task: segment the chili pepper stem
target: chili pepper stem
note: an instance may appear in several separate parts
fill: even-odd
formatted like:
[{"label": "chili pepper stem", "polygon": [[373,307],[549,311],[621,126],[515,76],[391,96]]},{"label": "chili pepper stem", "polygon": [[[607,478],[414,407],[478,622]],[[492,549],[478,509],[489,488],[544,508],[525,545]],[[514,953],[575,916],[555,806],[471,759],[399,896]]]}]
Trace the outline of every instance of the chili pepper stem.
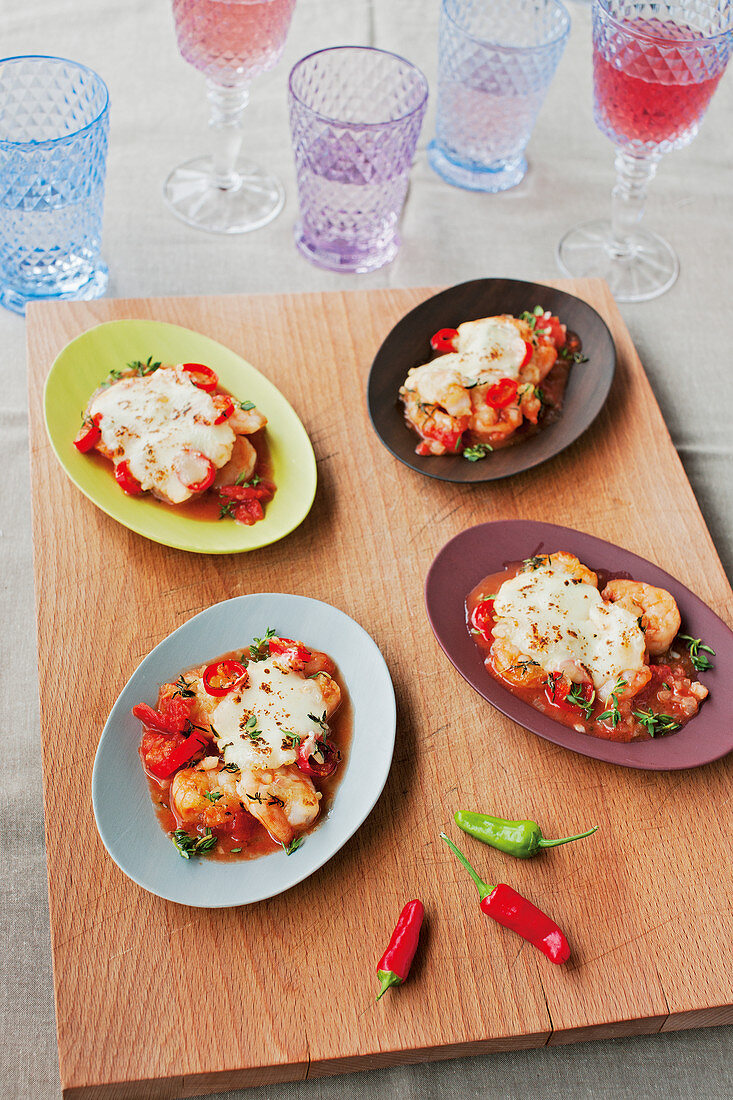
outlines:
[{"label": "chili pepper stem", "polygon": [[402,980],[397,974],[392,971],[387,971],[379,970],[377,975],[380,982],[380,990],[376,998],[377,1002],[390,987],[402,984]]},{"label": "chili pepper stem", "polygon": [[540,838],[538,844],[538,848],[549,848],[565,844],[576,840],[585,838],[594,834],[597,830],[599,826],[595,826],[585,832],[572,836],[551,840]]},{"label": "chili pepper stem", "polygon": [[481,900],[489,896],[494,891],[495,886],[486,884],[479,876],[468,860],[452,841],[448,837],[444,832],[440,832],[440,838],[445,841],[471,876],[478,889]]}]

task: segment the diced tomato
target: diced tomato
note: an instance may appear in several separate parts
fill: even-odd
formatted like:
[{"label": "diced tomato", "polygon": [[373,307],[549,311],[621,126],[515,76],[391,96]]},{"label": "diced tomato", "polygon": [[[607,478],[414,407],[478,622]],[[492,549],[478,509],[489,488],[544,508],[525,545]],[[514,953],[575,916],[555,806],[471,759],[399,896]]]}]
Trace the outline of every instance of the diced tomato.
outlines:
[{"label": "diced tomato", "polygon": [[431,455],[432,451],[429,444],[423,440],[417,446],[415,450],[418,455],[423,456]]},{"label": "diced tomato", "polygon": [[264,510],[259,500],[244,500],[235,507],[232,513],[233,517],[236,521],[248,526],[260,521],[264,518]]},{"label": "diced tomato", "polygon": [[443,328],[435,333],[432,337],[430,343],[433,350],[443,353],[448,353],[455,350],[455,342],[458,335],[457,329],[451,328]]},{"label": "diced tomato", "polygon": [[468,425],[468,418],[461,418],[457,421],[458,427],[452,429],[444,427],[435,422],[430,422],[423,426],[421,430],[424,436],[434,440],[442,445],[450,453],[460,453],[462,436]]},{"label": "diced tomato", "polygon": [[502,409],[508,407],[516,401],[518,389],[518,385],[515,380],[508,378],[501,378],[498,382],[489,388],[486,395],[486,404],[496,409]]},{"label": "diced tomato", "polygon": [[191,381],[198,387],[209,393],[217,389],[218,383],[218,377],[214,371],[205,364],[197,363],[184,363],[181,368],[191,375]]},{"label": "diced tomato", "polygon": [[538,318],[535,329],[538,335],[538,339],[545,342],[551,342],[558,350],[564,346],[566,341],[566,326],[560,323],[559,318],[553,315],[548,316],[546,315]]},{"label": "diced tomato", "polygon": [[235,501],[242,501],[261,500],[266,502],[272,499],[276,490],[275,483],[261,478],[256,485],[233,485],[221,486],[218,490],[220,497]]},{"label": "diced tomato", "polygon": [[159,758],[151,763],[146,763],[149,772],[158,779],[165,779],[170,777],[180,768],[187,765],[208,747],[209,739],[203,731],[195,730],[186,737],[176,734],[169,738],[169,743],[175,738],[177,742],[167,753],[162,745],[159,749]]},{"label": "diced tomato", "polygon": [[114,475],[117,482],[127,495],[138,495],[143,492],[141,483],[131,474],[128,461],[124,460],[115,465]]},{"label": "diced tomato", "polygon": [[145,727],[165,734],[180,733],[186,730],[189,724],[193,700],[178,696],[164,700],[159,711],[144,703],[138,704],[132,710],[133,715],[141,721]]},{"label": "diced tomato", "polygon": [[480,633],[487,642],[491,640],[494,618],[494,598],[490,597],[476,604],[470,618],[471,626],[480,632]]},{"label": "diced tomato", "polygon": [[269,649],[272,656],[280,657],[290,667],[298,671],[302,670],[312,659],[312,653],[300,642],[285,638],[274,637],[269,640]]},{"label": "diced tomato", "polygon": [[172,755],[187,738],[180,734],[163,733],[152,729],[146,729],[143,734],[140,751],[145,768],[152,774],[158,776],[159,772],[166,770],[168,761]]},{"label": "diced tomato", "polygon": [[[561,709],[574,714],[582,714],[583,710],[578,704],[568,700],[567,696],[574,686],[567,678],[560,673],[550,673],[545,687],[545,691],[548,701]],[[594,689],[591,683],[587,682],[579,685],[580,691],[580,696],[584,702],[589,703],[594,697]]]},{"label": "diced tomato", "polygon": [[102,418],[100,412],[93,417],[86,416],[74,440],[74,444],[80,453],[84,453],[88,452],[98,443],[101,438],[101,434],[100,423]]}]

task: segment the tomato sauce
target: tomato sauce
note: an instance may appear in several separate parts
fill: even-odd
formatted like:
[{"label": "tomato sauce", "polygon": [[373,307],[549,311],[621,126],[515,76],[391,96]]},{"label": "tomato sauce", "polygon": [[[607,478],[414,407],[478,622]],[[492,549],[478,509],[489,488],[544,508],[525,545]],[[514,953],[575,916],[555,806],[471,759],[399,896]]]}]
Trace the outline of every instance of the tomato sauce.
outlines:
[{"label": "tomato sauce", "polygon": [[[591,700],[591,687],[581,696],[588,706],[579,706],[566,699],[569,682],[558,674],[548,673],[531,662],[521,662],[502,672],[497,666],[492,653],[494,618],[491,596],[496,594],[502,584],[520,573],[523,562],[509,563],[503,570],[485,577],[466,597],[467,627],[490,675],[509,691],[542,713],[579,732],[618,742],[642,741],[676,732],[698,712],[699,700],[690,693],[690,685],[699,678],[685,643],[676,638],[665,653],[647,658],[653,676],[648,684],[632,698],[617,700],[618,717],[614,724],[613,717],[600,720],[600,715],[612,708],[612,701],[602,702],[597,696]],[[597,571],[600,591],[612,579],[632,579],[626,574]],[[635,711],[660,717],[658,721],[641,721]]]},{"label": "tomato sauce", "polygon": [[[321,794],[319,814],[312,826],[297,834],[306,836],[318,827],[330,811],[349,756],[353,731],[353,713],[351,703],[344,684],[333,661],[325,654],[312,650],[314,667],[323,667],[337,683],[341,692],[341,703],[329,720],[329,740],[341,757],[334,773],[326,779],[312,778],[316,788]],[[271,837],[263,825],[240,804],[243,812],[237,815],[232,828],[211,828],[217,839],[216,847],[202,854],[205,858],[226,861],[255,859],[281,849],[282,845]],[[182,828],[194,838],[204,834],[204,828],[197,829],[189,822],[183,822],[171,805],[170,796],[174,775],[165,780],[158,780],[148,772],[141,751],[141,761],[147,777],[150,794],[159,823],[168,836]],[[238,660],[249,655],[247,648],[218,656],[209,663],[231,659]],[[214,742],[203,755],[209,757],[219,754]],[[160,690],[157,705],[159,709],[165,696],[166,684]],[[198,665],[195,669],[181,673],[183,679],[200,670]]]}]

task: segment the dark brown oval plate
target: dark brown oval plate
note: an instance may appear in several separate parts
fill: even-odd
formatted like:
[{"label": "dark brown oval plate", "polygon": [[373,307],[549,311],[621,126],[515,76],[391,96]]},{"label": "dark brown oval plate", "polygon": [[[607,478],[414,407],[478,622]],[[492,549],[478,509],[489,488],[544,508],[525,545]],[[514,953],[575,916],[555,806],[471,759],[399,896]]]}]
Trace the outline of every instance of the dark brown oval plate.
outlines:
[{"label": "dark brown oval plate", "polygon": [[[707,605],[673,577],[637,555],[585,533],[547,523],[519,520],[480,524],[458,534],[440,550],[427,575],[425,589],[427,612],[435,637],[455,668],[480,695],[504,714],[532,732],[556,744],[589,757],[632,768],[652,770],[677,770],[700,766],[724,756],[733,749],[733,632]],[[509,564],[539,553],[551,553],[561,549],[570,551],[592,570],[604,570],[612,576],[624,575],[667,589],[675,597],[682,617],[683,632],[700,638],[715,651],[714,668],[701,674],[701,681],[711,692],[695,717],[678,732],[653,740],[634,743],[617,743],[576,732],[540,712],[505,689],[486,671],[480,654],[466,627],[465,597],[485,577]]]},{"label": "dark brown oval plate", "polygon": [[[616,360],[614,342],[604,321],[590,305],[569,293],[540,284],[508,279],[486,278],[460,284],[434,295],[405,315],[387,335],[373,362],[368,380],[367,399],[371,422],[381,441],[396,458],[418,472],[441,480],[476,484],[513,475],[546,461],[575,441],[591,424],[605,403],[614,375]],[[587,362],[571,367],[560,417],[533,435],[495,451],[477,462],[470,462],[459,455],[419,456],[414,453],[419,438],[406,424],[398,394],[409,369],[431,359],[430,337],[440,328],[457,327],[461,322],[504,313],[518,315],[525,310],[532,311],[537,304],[547,308],[580,337]]]}]

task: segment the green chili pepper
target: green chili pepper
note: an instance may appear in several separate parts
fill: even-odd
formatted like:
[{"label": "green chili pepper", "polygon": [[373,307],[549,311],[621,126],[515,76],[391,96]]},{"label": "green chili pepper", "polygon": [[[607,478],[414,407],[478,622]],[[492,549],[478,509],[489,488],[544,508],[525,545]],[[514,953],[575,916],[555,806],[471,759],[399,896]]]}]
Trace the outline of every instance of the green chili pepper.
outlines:
[{"label": "green chili pepper", "polygon": [[544,839],[538,825],[531,821],[512,821],[472,812],[458,811],[454,816],[456,824],[464,831],[479,840],[509,854],[521,858],[530,858],[543,849],[562,845],[592,835],[597,830],[598,826],[580,834],[553,840]]}]

